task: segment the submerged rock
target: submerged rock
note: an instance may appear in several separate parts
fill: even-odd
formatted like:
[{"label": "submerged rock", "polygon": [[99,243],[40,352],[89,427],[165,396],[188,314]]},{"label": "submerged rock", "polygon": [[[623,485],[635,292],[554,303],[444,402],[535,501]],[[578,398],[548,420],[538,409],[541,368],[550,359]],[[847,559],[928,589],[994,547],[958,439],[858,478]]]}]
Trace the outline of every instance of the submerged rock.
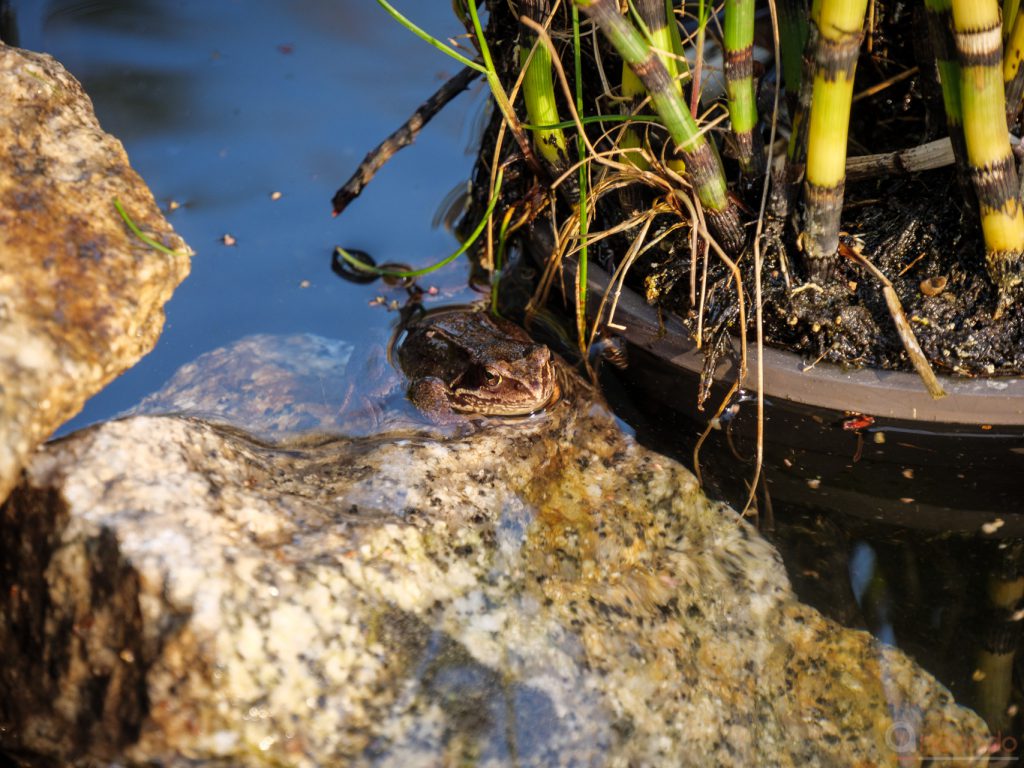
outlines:
[{"label": "submerged rock", "polygon": [[[89,99],[75,79],[51,57],[0,45],[0,154],[4,160],[0,174],[0,466],[0,499],[5,498],[30,452],[58,426],[79,411],[85,400],[151,350],[163,326],[163,304],[189,270],[187,247],[161,215],[148,188],[130,166],[121,143],[100,129]],[[141,229],[177,253],[170,256],[147,245],[130,232],[113,205],[118,198]]]},{"label": "submerged rock", "polygon": [[[705,498],[685,468],[636,444],[582,382],[549,410],[529,418],[466,420],[460,429],[406,428],[360,439],[319,434],[297,439],[289,424],[256,424],[265,436],[277,429],[290,437],[274,443],[243,434],[247,397],[203,395],[200,380],[215,393],[218,380],[244,388],[224,351],[217,379],[202,364],[178,378],[164,404],[188,412],[190,402],[220,426],[186,416],[135,416],[96,427],[50,445],[36,455],[0,519],[0,731],[0,747],[68,761],[179,765],[208,760],[254,765],[706,766],[913,765],[926,756],[973,757],[988,745],[983,722],[901,652],[834,623],[796,601],[775,550],[730,508]],[[239,370],[251,367],[261,344],[249,342]],[[307,339],[302,350],[338,349],[326,340]],[[305,391],[302,380],[272,385],[290,393]]]}]

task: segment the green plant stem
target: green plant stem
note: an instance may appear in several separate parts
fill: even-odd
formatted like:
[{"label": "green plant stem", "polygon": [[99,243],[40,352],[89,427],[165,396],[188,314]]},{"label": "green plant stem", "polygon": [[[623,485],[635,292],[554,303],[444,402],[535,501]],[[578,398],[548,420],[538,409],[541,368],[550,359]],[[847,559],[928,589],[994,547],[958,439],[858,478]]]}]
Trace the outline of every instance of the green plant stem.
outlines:
[{"label": "green plant stem", "polygon": [[122,219],[129,229],[140,241],[157,250],[168,255],[177,257],[192,255],[190,251],[183,252],[171,249],[142,232],[127,212],[118,198],[114,198],[113,203],[115,208]]},{"label": "green plant stem", "polygon": [[495,186],[495,190],[490,200],[487,208],[479,223],[464,243],[455,252],[438,262],[423,268],[412,270],[394,270],[377,267],[359,260],[340,246],[336,247],[336,251],[344,261],[359,271],[380,276],[404,278],[413,278],[423,276],[443,267],[455,260],[469,249],[479,237],[485,228],[492,215],[499,198],[503,177],[503,170],[499,168]]},{"label": "green plant stem", "polygon": [[725,54],[725,74],[730,118],[738,149],[738,158],[742,172],[748,176],[759,176],[764,170],[763,141],[757,129],[757,113],[753,74],[754,0],[726,0],[723,43]]},{"label": "green plant stem", "polygon": [[951,0],[924,0],[931,44],[935,56],[943,98],[947,128],[954,154],[960,188],[968,204],[976,206],[976,199],[971,182],[963,126],[963,110],[961,102],[961,73],[952,31]]},{"label": "green plant stem", "polygon": [[804,189],[804,230],[802,240],[811,281],[826,282],[830,279],[837,253],[845,180],[845,164],[854,77],[867,7],[867,0],[814,0],[811,13],[811,38],[817,42],[813,52],[814,70],[810,108],[807,124],[807,154]]},{"label": "green plant stem", "polygon": [[778,0],[777,5],[779,20],[779,31],[783,82],[787,93],[794,99],[800,91],[803,66],[803,54],[807,45],[809,12],[807,0]]},{"label": "green plant stem", "polygon": [[479,63],[469,59],[425,31],[397,10],[386,0],[377,0],[378,4],[401,25],[432,46],[466,66],[483,74],[487,75],[487,68]]},{"label": "green plant stem", "polygon": [[398,11],[386,0],[376,0],[379,5],[403,26],[429,44],[468,67],[485,75],[494,101],[527,162],[542,177],[545,172],[534,153],[503,87],[493,63],[475,3],[471,1],[466,4],[483,64],[469,59],[427,33]]},{"label": "green plant stem", "polygon": [[1019,200],[1019,184],[1005,123],[1005,100],[1001,61],[1001,40],[999,10],[996,0],[952,0],[953,30],[961,72],[961,101],[963,109],[964,133],[971,176],[978,201],[986,250],[986,260],[990,277],[999,289],[999,312],[1014,303],[1024,280],[1024,217]]},{"label": "green plant stem", "polygon": [[738,210],[728,195],[724,173],[718,153],[700,130],[661,61],[639,33],[620,13],[614,0],[574,0],[591,17],[623,59],[644,84],[656,109],[685,163],[686,174],[705,209],[710,226],[726,252],[735,253],[742,249],[745,240]]},{"label": "green plant stem", "polygon": [[1003,76],[1006,105],[1006,117],[1008,127],[1012,128],[1019,117],[1024,99],[1024,67],[1021,62],[1024,58],[1024,14],[1018,13],[1014,22],[1009,36],[1004,46]]},{"label": "green plant stem", "polygon": [[[536,35],[524,35],[533,47],[532,52],[525,47],[520,49],[520,61],[526,68],[522,87],[524,99],[531,124],[538,125],[557,125],[560,121],[556,102],[552,77],[552,62],[550,52],[546,45],[536,45]],[[564,167],[566,160],[566,140],[562,129],[558,127],[550,128],[545,127],[534,130],[534,145],[538,153],[555,168]]]}]

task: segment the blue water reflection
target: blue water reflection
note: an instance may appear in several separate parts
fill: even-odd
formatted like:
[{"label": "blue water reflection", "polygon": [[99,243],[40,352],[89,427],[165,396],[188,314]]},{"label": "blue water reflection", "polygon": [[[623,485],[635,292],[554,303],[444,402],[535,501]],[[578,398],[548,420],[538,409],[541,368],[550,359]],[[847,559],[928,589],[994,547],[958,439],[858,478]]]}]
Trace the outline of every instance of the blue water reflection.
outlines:
[{"label": "blue water reflection", "polygon": [[[172,200],[183,206],[167,215],[196,252],[191,274],[167,307],[168,324],[156,350],[92,401],[62,432],[111,416],[157,388],[181,365],[201,353],[247,334],[304,332],[350,338],[368,328],[384,329],[394,317],[367,302],[382,288],[347,285],[330,274],[330,252],[337,242],[368,251],[379,260],[429,264],[458,246],[452,234],[431,229],[432,215],[448,191],[467,178],[472,160],[473,129],[483,105],[479,87],[458,99],[425,130],[415,146],[398,155],[339,220],[330,217],[330,197],[368,151],[393,130],[456,69],[458,65],[399,27],[370,0],[307,0],[286,3],[267,0],[76,2],[14,2],[21,46],[53,54],[84,83],[105,129],[122,139],[133,163],[165,210]],[[413,3],[406,9],[421,25],[442,38],[461,32],[447,3]],[[435,279],[453,287],[464,283],[466,266],[458,262]],[[238,239],[234,248],[220,243],[225,232]]]}]

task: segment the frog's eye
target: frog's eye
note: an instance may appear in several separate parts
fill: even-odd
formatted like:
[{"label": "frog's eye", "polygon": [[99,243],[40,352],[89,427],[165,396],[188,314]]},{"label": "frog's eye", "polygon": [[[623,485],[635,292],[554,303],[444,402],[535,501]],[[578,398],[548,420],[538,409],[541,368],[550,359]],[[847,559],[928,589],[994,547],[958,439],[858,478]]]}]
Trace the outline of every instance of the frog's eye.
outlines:
[{"label": "frog's eye", "polygon": [[502,380],[502,376],[498,373],[492,371],[485,368],[483,371],[483,385],[489,388],[494,388],[501,384]]}]

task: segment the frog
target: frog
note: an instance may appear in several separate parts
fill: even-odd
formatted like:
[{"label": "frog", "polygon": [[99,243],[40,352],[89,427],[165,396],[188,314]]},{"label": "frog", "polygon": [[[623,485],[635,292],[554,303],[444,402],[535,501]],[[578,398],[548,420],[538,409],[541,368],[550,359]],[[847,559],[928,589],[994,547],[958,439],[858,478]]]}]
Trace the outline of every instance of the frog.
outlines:
[{"label": "frog", "polygon": [[404,338],[398,348],[398,363],[408,382],[407,397],[431,421],[438,424],[449,424],[467,416],[519,417],[537,413],[557,401],[561,393],[557,372],[558,362],[548,347],[533,341],[519,326],[481,310],[442,310],[426,314],[406,326]]},{"label": "frog", "polygon": [[429,425],[443,428],[471,426],[486,417],[522,417],[542,411],[579,388],[571,384],[567,365],[543,345],[534,342],[520,327],[473,307],[459,305],[422,312],[404,323],[385,347],[385,338],[359,344],[307,334],[278,335],[256,334],[211,351],[181,368],[162,388],[122,415],[175,414],[206,419],[239,428],[262,440],[277,442],[308,433],[362,436],[396,430],[418,430]]}]

